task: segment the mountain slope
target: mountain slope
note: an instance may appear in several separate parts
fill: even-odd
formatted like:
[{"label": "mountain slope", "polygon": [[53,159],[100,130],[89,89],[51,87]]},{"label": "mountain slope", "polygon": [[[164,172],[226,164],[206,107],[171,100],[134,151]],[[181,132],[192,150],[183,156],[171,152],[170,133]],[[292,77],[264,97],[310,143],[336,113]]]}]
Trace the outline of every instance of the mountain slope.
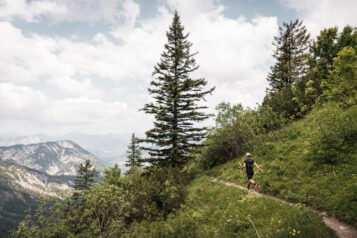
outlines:
[{"label": "mountain slope", "polygon": [[[289,201],[302,203],[319,210],[325,211],[330,215],[357,227],[357,178],[356,174],[357,168],[357,112],[356,108],[342,109],[335,105],[326,105],[321,108],[317,108],[304,118],[293,122],[278,131],[274,132],[276,136],[267,137],[264,142],[257,143],[255,147],[251,148],[252,156],[264,171],[263,175],[257,171],[253,177],[261,186],[261,192]],[[212,176],[242,185],[247,183],[246,174],[239,169],[245,158],[241,157],[214,168],[208,173]]]},{"label": "mountain slope", "polygon": [[17,145],[4,147],[0,147],[0,160],[15,163],[21,165],[52,175],[76,175],[79,164],[85,162],[85,160],[90,160],[93,165],[99,170],[102,170],[108,165],[96,157],[92,154],[85,150],[75,143],[71,141],[59,141],[57,142],[49,142],[36,144],[22,145]]},{"label": "mountain slope", "polygon": [[41,196],[54,196],[63,195],[71,190],[71,186],[75,176],[51,176],[39,171],[15,164],[2,161],[0,161],[0,234],[7,235],[9,230],[15,228],[19,221],[23,220],[25,215],[25,210],[28,209],[34,210],[38,206],[37,199]]},{"label": "mountain slope", "polygon": [[195,237],[199,238],[214,237],[242,237],[246,238],[255,237],[270,237],[277,238],[296,237],[307,238],[316,237],[335,238],[334,232],[323,224],[321,216],[301,206],[292,206],[275,201],[267,198],[255,196],[245,190],[241,190],[218,183],[212,182],[208,176],[204,175],[199,175],[188,185],[188,200],[174,213],[170,214],[166,220],[158,220],[151,222],[134,223],[128,230],[128,237]]}]

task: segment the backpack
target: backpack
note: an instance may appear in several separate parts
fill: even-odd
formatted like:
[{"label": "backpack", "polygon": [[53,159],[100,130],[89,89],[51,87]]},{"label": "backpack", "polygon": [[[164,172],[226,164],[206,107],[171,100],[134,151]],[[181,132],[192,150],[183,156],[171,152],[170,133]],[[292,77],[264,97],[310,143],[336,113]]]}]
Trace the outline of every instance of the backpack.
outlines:
[{"label": "backpack", "polygon": [[252,170],[253,168],[254,160],[250,158],[245,161],[246,165],[246,167],[248,170]]}]

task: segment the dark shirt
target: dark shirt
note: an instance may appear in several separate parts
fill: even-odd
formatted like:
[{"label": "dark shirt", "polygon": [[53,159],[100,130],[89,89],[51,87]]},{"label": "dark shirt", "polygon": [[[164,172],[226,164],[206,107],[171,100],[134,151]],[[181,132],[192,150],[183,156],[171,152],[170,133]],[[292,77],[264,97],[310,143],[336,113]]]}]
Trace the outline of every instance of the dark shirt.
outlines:
[{"label": "dark shirt", "polygon": [[253,171],[253,165],[255,161],[251,158],[249,158],[244,161],[244,162],[246,165],[246,170],[249,171],[247,170]]}]

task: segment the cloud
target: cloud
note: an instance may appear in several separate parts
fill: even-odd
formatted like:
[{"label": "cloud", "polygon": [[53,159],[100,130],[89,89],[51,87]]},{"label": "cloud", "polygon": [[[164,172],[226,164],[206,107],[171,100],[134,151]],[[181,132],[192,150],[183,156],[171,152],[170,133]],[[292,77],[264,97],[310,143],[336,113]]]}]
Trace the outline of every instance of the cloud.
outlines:
[{"label": "cloud", "polygon": [[186,32],[190,33],[189,39],[193,44],[193,50],[200,51],[196,58],[200,68],[193,76],[200,77],[205,77],[209,82],[211,86],[216,86],[216,90],[211,97],[207,97],[209,106],[213,108],[222,101],[229,101],[235,103],[242,103],[247,106],[254,106],[257,102],[261,102],[265,94],[265,89],[268,85],[266,80],[266,76],[272,63],[272,57],[273,47],[271,43],[278,30],[277,17],[265,17],[259,16],[249,21],[243,17],[232,19],[225,17],[222,12],[224,7],[219,5],[219,1],[209,0],[190,1],[186,0],[169,0],[158,9],[158,14],[152,19],[140,21],[134,27],[122,29],[120,25],[112,31],[113,36],[121,40],[130,53],[126,63],[130,64],[131,60],[135,61],[139,60],[143,70],[142,77],[152,80],[145,72],[152,72],[152,66],[158,62],[166,39],[163,37],[171,22],[173,10],[178,10]]},{"label": "cloud", "polygon": [[21,86],[17,86],[12,83],[1,83],[0,86],[0,101],[2,108],[16,109],[23,109],[30,106],[34,104],[38,105],[43,103],[46,99],[45,95],[41,92],[37,90],[27,87]]},{"label": "cloud", "polygon": [[224,9],[224,6],[219,4],[220,0],[197,0],[193,1],[187,0],[166,0],[167,4],[170,9],[174,10],[178,10],[181,16],[188,22],[194,21],[197,17],[203,14],[206,14],[214,16],[221,14]]},{"label": "cloud", "polygon": [[348,24],[352,26],[357,26],[357,17],[356,13],[357,5],[357,1],[353,0],[341,0],[337,1],[333,0],[321,0],[317,1],[303,0],[280,0],[284,5],[291,8],[296,9],[299,18],[303,19],[305,24],[310,32],[314,35],[318,35],[321,30],[325,28],[337,26],[341,29]]},{"label": "cloud", "polygon": [[25,37],[20,29],[16,28],[9,22],[0,22],[0,31],[2,32],[2,36],[0,39],[0,51],[2,52],[0,55],[0,70],[1,76],[0,81],[23,82],[33,81],[52,76],[53,75],[61,76],[74,74],[75,70],[73,66],[64,63],[59,60],[55,52],[59,50],[56,38],[47,37],[43,37],[36,35],[29,37]]},{"label": "cloud", "polygon": [[0,0],[0,19],[11,20],[14,18],[19,18],[26,21],[31,22],[37,21],[39,16],[50,15],[61,15],[67,13],[67,9],[65,6],[61,5],[57,2],[53,1],[37,1],[15,0]]},{"label": "cloud", "polygon": [[[154,54],[142,52],[150,50],[150,43],[140,43],[141,39],[139,33],[139,38],[127,39],[131,42],[122,45],[109,41],[105,35],[99,34],[94,37],[93,42],[86,43],[73,41],[62,37],[54,37],[35,35],[25,36],[20,29],[7,22],[0,22],[0,30],[5,36],[0,38],[0,50],[2,53],[0,56],[0,81],[23,83],[45,79],[46,81],[51,83],[66,91],[83,95],[88,95],[93,93],[96,95],[100,94],[99,90],[93,88],[92,81],[87,79],[92,77],[119,81],[131,78],[136,78],[149,79],[150,77],[153,64],[153,57],[156,61],[159,57],[159,51]],[[139,47],[134,46],[139,43]]]},{"label": "cloud", "polygon": [[84,96],[55,100],[50,98],[45,93],[29,87],[16,85],[12,83],[0,83],[0,111],[2,112],[0,116],[0,128],[3,133],[14,133],[14,129],[18,133],[24,134],[39,133],[61,134],[75,130],[100,134],[104,133],[113,132],[125,134],[131,133],[136,126],[141,127],[147,127],[150,120],[137,121],[135,118],[144,117],[137,110],[128,107],[126,103],[118,101],[105,102],[99,99],[88,98]]},{"label": "cloud", "polygon": [[192,40],[194,44],[194,48],[198,50],[197,60],[201,67],[196,75],[204,76],[212,85],[216,85],[216,90],[210,103],[212,107],[216,106],[220,101],[229,101],[233,103],[241,103],[246,106],[254,106],[257,102],[261,102],[265,94],[265,89],[267,86],[266,76],[269,70],[269,66],[272,62],[271,53],[273,50],[271,42],[277,30],[277,19],[274,17],[258,17],[249,22],[243,17],[236,19],[229,19],[219,15],[213,18],[206,15],[201,15],[190,27]]},{"label": "cloud", "polygon": [[[217,86],[213,96],[207,96],[207,104],[213,109],[220,102],[242,103],[246,106],[253,106],[264,98],[266,85],[266,76],[272,63],[271,54],[273,50],[271,43],[278,30],[277,18],[258,16],[250,20],[241,17],[234,19],[225,17],[222,11],[224,7],[217,1],[210,0],[188,1],[167,0],[159,6],[156,15],[148,19],[140,19],[140,8],[133,0],[120,1],[121,9],[116,17],[124,20],[113,24],[110,32],[100,32],[86,42],[82,42],[63,37],[34,34],[26,34],[9,22],[0,21],[0,29],[4,37],[0,37],[0,75],[1,89],[9,92],[0,96],[13,107],[1,104],[0,130],[7,131],[13,130],[24,133],[37,132],[51,133],[75,131],[90,133],[105,133],[112,132],[123,133],[144,131],[152,127],[152,117],[138,111],[148,100],[147,86],[152,79],[151,74],[154,65],[159,62],[161,52],[166,41],[166,32],[171,22],[173,10],[177,9],[182,17],[182,22],[185,27],[185,33],[190,32],[189,40],[193,43],[193,51],[200,51],[196,58],[200,68],[193,76],[206,78],[210,86]],[[41,14],[36,14],[31,17],[23,15],[24,19],[42,21]],[[90,13],[87,18],[99,19],[101,14]],[[23,91],[24,98],[13,96]],[[84,12],[91,7],[91,0],[88,6],[84,7]],[[8,16],[20,17],[21,13]],[[21,4],[32,4],[32,2],[21,2]],[[51,86],[51,93],[45,90]],[[19,127],[10,126],[16,122]],[[67,12],[69,7],[64,4]]]},{"label": "cloud", "polygon": [[132,8],[135,3],[129,0],[53,0],[29,0],[31,1],[23,0],[0,0],[0,19],[7,20],[21,19],[30,22],[38,22],[44,19],[54,22],[64,22],[62,21],[73,22],[79,21],[94,22],[99,21],[114,22],[121,20],[123,12],[125,13],[127,8]]},{"label": "cloud", "polygon": [[73,95],[87,96],[97,98],[97,97],[101,97],[105,94],[104,93],[103,91],[99,89],[94,87],[92,83],[92,80],[88,78],[83,80],[76,80],[71,78],[67,78],[55,77],[47,82],[51,83],[55,85],[60,89]]}]

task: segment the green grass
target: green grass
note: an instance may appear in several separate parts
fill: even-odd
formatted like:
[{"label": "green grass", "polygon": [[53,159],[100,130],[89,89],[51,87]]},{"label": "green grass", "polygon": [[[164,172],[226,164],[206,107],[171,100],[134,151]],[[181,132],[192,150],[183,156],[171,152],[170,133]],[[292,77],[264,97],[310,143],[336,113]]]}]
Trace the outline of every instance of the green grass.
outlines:
[{"label": "green grass", "polygon": [[257,197],[242,190],[217,183],[212,182],[208,177],[203,175],[193,180],[189,187],[189,196],[187,202],[178,210],[169,216],[167,220],[148,223],[137,223],[132,226],[126,237],[217,237],[257,237],[253,226],[248,217],[252,220],[261,237],[274,237],[278,238],[295,237],[335,237],[334,232],[332,231],[323,224],[321,216],[301,206],[291,207],[267,198]]},{"label": "green grass", "polygon": [[[252,150],[252,156],[264,171],[262,175],[256,168],[254,178],[261,186],[260,191],[292,202],[300,202],[316,209],[325,211],[332,215],[357,227],[357,142],[356,138],[357,120],[356,111],[335,112],[330,108],[314,112],[305,119],[292,123],[278,132],[279,138],[256,145]],[[213,176],[243,185],[247,182],[245,171],[240,171],[238,163],[243,163],[244,158],[242,157],[212,169],[208,174]]]}]

